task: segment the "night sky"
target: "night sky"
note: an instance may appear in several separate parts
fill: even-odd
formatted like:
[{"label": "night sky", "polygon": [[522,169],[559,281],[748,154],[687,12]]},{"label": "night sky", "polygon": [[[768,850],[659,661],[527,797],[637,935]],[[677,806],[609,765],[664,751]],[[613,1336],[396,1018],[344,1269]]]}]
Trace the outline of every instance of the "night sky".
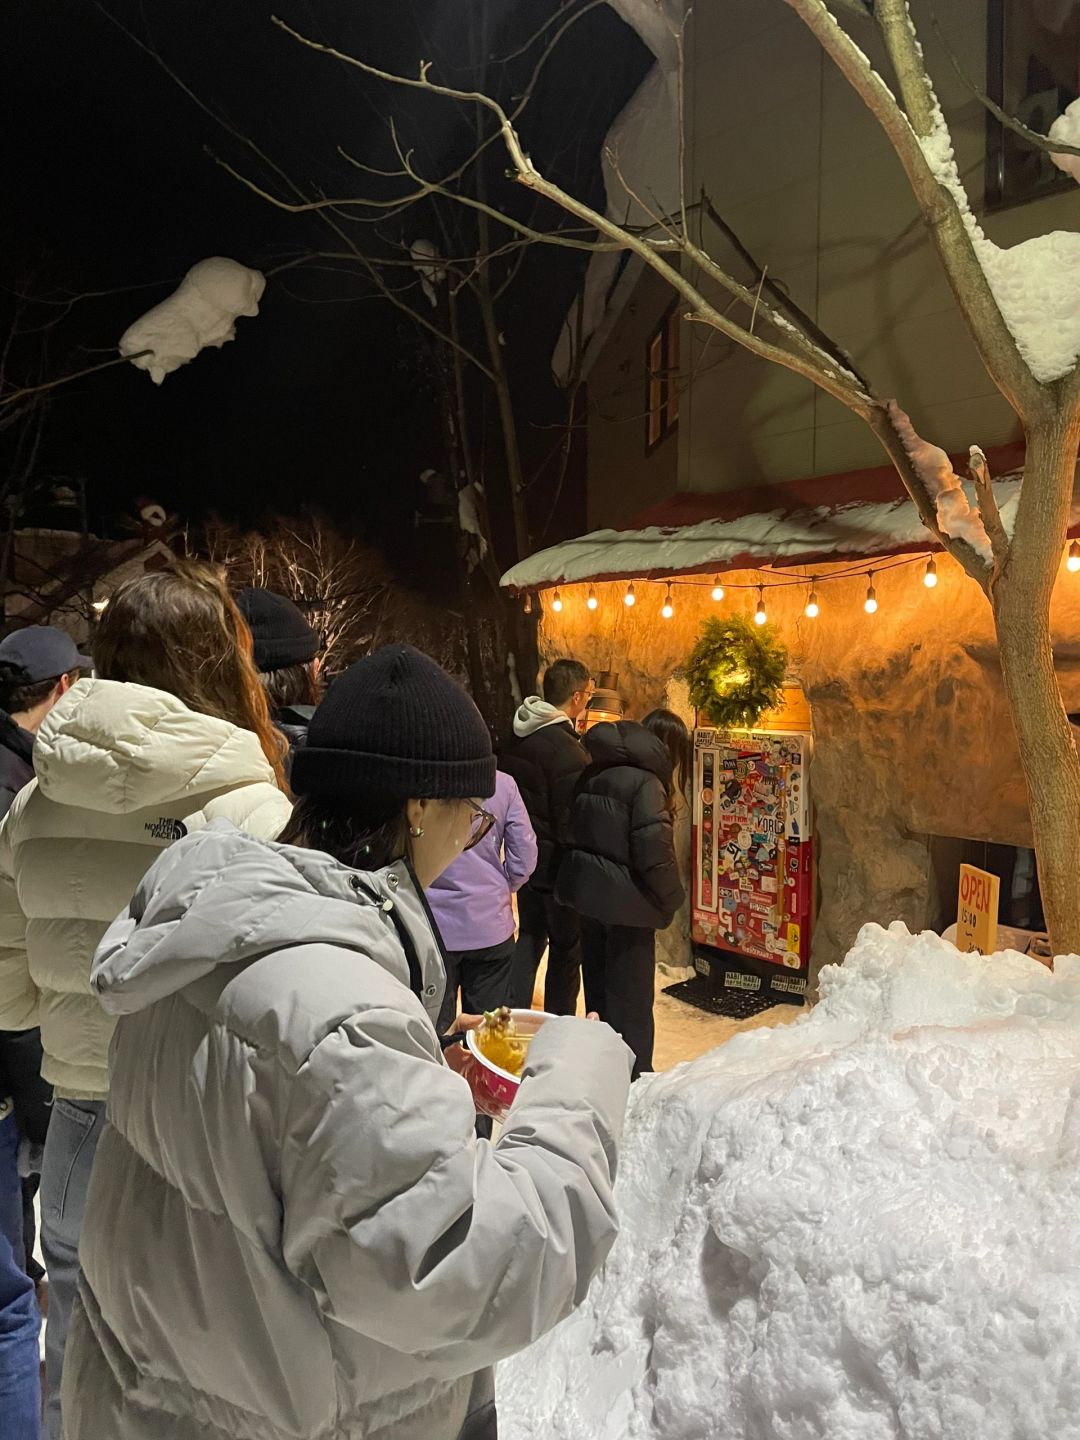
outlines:
[{"label": "night sky", "polygon": [[[166,295],[193,262],[217,253],[266,269],[302,252],[336,243],[316,217],[285,215],[249,193],[215,163],[208,149],[279,192],[281,183],[236,137],[199,107],[107,17],[113,15],[157,51],[202,100],[303,184],[331,194],[393,193],[400,182],[360,176],[335,153],[339,145],[368,164],[390,169],[389,112],[427,175],[467,154],[467,117],[447,102],[406,97],[300,46],[270,23],[275,10],[300,31],[386,66],[413,73],[422,57],[459,82],[470,76],[469,43],[461,14],[481,0],[215,0],[214,4],[157,6],[125,0],[24,0],[8,13],[0,76],[7,118],[1,232],[4,289],[41,295],[147,287],[79,302],[50,336],[50,374],[106,359],[127,323]],[[442,461],[437,416],[411,327],[350,277],[301,267],[269,281],[258,319],[239,321],[237,338],[153,386],[147,375],[125,365],[58,391],[51,405],[40,457],[42,474],[84,477],[92,526],[107,529],[143,493],[194,521],[211,510],[248,521],[314,504],[383,545],[399,564],[408,558],[419,470]],[[606,5],[585,16],[548,67],[521,128],[528,146],[550,172],[597,200],[599,150],[606,127],[641,79],[650,57]],[[580,278],[582,259],[567,250],[531,252],[502,319],[528,450],[549,446],[558,403],[548,377],[549,355]],[[487,9],[491,53],[507,56],[554,10],[548,0],[490,0]],[[570,485],[554,528],[566,531],[580,522],[580,486]],[[522,60],[489,70],[489,85],[512,91]],[[408,216],[383,229],[408,240],[423,224]]]}]

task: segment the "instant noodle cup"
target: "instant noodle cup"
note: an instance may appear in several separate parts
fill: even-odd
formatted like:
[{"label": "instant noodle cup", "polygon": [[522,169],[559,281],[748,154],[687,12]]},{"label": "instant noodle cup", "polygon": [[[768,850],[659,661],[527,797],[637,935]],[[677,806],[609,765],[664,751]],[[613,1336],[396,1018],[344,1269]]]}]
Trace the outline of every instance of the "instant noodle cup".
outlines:
[{"label": "instant noodle cup", "polygon": [[[509,1108],[517,1094],[521,1081],[521,1076],[496,1064],[485,1054],[481,1044],[478,1028],[467,1032],[466,1044],[473,1061],[468,1077],[477,1110],[499,1120]],[[554,1017],[546,1012],[514,1008],[511,1013],[517,1035],[527,1040],[531,1038],[547,1020]]]}]

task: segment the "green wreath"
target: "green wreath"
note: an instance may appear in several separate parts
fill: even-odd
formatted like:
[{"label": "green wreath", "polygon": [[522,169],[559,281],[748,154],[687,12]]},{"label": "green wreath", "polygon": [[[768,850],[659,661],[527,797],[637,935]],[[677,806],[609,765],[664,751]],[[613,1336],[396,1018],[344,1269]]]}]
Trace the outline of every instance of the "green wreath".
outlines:
[{"label": "green wreath", "polygon": [[707,620],[685,667],[691,702],[718,729],[753,728],[764,712],[780,705],[787,664],[787,651],[770,627],[754,625],[739,615],[726,618],[711,617]]}]

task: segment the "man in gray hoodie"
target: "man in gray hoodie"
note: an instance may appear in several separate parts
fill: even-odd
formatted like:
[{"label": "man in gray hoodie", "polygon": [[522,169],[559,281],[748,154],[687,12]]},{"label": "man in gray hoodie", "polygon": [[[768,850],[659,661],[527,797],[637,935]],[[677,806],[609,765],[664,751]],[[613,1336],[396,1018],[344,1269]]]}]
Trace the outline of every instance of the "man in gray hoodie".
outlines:
[{"label": "man in gray hoodie", "polygon": [[531,1008],[536,974],[546,946],[549,952],[544,1008],[552,1014],[574,1015],[580,988],[581,962],[579,920],[574,912],[556,903],[554,894],[575,788],[589,760],[574,728],[593,691],[593,683],[585,666],[575,659],[559,659],[547,668],[543,682],[544,696],[529,696],[516,711],[512,736],[500,749],[500,768],[517,782],[538,842],[538,864],[531,879],[518,894],[519,934],[512,967],[511,1004],[518,1008]]}]

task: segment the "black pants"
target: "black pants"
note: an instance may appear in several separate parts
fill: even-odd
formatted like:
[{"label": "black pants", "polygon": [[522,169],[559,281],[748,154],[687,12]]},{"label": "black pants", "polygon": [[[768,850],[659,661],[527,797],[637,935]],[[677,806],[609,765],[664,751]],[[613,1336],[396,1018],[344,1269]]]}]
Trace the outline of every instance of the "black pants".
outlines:
[{"label": "black pants", "polygon": [[513,958],[511,993],[513,1007],[522,1009],[531,1008],[536,976],[545,947],[549,950],[543,1009],[555,1015],[572,1015],[576,1013],[580,984],[581,961],[580,922],[576,913],[558,904],[552,894],[537,892],[527,885],[518,892],[520,932]]},{"label": "black pants", "polygon": [[653,1069],[655,968],[655,932],[647,929],[606,924],[584,917],[581,921],[581,938],[586,1008],[596,1012],[621,1035],[635,1055],[634,1078]]},{"label": "black pants", "polygon": [[447,984],[438,1029],[443,1035],[451,1027],[458,1013],[458,991],[460,986],[460,1010],[468,1014],[481,1014],[510,1003],[512,958],[514,951],[514,939],[511,935],[507,940],[496,946],[467,951],[448,952],[446,956]]}]

